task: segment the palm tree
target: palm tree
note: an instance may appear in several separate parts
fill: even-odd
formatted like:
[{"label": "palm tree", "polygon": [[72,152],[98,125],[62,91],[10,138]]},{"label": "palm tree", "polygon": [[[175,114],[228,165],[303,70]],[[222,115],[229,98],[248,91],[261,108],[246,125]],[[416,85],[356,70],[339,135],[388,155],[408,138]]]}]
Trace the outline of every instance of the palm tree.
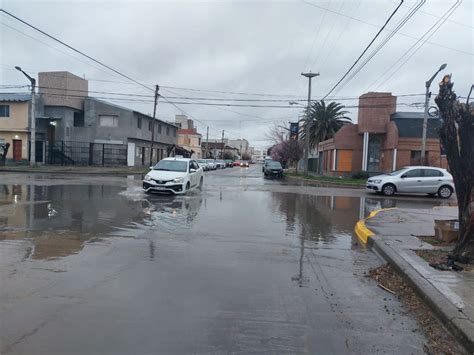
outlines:
[{"label": "palm tree", "polygon": [[[335,102],[330,102],[327,106],[324,101],[317,101],[312,104],[309,112],[310,118],[310,146],[313,148],[323,141],[333,137],[334,135],[343,125],[352,123],[351,119],[345,115],[349,112],[344,110],[344,106]],[[303,125],[300,137],[305,140],[305,123]]]}]

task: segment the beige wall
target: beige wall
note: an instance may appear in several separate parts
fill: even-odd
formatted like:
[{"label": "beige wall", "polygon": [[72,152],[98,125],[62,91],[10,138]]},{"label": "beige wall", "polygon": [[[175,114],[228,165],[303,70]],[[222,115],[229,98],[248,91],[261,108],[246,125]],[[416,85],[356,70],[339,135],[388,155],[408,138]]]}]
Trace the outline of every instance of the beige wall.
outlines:
[{"label": "beige wall", "polygon": [[[41,72],[38,74],[39,82],[39,91],[42,95],[44,101],[44,105],[51,106],[64,106],[82,110],[84,109],[84,99],[88,94],[88,81],[82,78],[65,71],[59,72]],[[60,96],[62,95],[71,95],[69,96]]]},{"label": "beige wall", "polygon": [[1,105],[10,105],[10,117],[0,117],[0,140],[11,144],[7,155],[7,159],[13,159],[13,140],[17,139],[22,141],[22,159],[28,159],[28,142],[29,138],[28,130],[29,102],[2,102]]},{"label": "beige wall", "polygon": [[186,149],[192,151],[190,150],[194,151],[193,158],[200,159],[202,156],[202,151],[201,146],[199,143],[201,136],[199,135],[182,134],[178,134],[177,141],[178,139],[178,145]]},{"label": "beige wall", "polygon": [[28,128],[29,104],[29,102],[1,102],[0,105],[6,105],[10,106],[10,117],[0,117],[0,131],[5,130],[22,130],[26,131]]}]

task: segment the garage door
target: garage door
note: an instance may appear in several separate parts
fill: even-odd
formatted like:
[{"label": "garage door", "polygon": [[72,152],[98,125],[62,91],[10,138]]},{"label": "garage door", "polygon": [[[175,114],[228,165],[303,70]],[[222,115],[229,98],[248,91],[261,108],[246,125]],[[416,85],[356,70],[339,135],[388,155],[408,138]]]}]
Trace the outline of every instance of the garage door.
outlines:
[{"label": "garage door", "polygon": [[348,172],[352,171],[352,150],[337,150],[337,171]]}]

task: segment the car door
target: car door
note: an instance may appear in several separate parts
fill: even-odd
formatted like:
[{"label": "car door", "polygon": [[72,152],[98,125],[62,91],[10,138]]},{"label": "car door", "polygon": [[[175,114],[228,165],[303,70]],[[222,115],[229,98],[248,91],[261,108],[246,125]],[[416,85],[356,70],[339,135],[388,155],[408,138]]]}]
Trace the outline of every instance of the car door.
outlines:
[{"label": "car door", "polygon": [[437,193],[438,189],[441,184],[443,180],[444,174],[440,171],[436,169],[431,169],[425,168],[427,169],[422,169],[424,170],[423,185],[423,192],[430,193]]},{"label": "car door", "polygon": [[[194,160],[191,160],[189,165],[189,169],[190,175],[191,186],[193,186],[197,185],[197,178],[198,174],[199,166]],[[192,171],[193,169],[193,173]]]},{"label": "car door", "polygon": [[424,192],[419,190],[422,188],[423,169],[415,168],[407,171],[401,175],[400,180],[397,184],[397,192],[403,193],[407,193]]}]

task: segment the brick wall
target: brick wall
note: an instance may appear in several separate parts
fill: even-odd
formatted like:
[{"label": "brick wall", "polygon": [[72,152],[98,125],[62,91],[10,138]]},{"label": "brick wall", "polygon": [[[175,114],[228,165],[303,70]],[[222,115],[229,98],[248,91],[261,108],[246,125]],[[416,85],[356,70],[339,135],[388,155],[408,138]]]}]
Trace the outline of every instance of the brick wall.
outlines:
[{"label": "brick wall", "polygon": [[390,115],[396,111],[396,102],[397,98],[388,92],[382,93],[369,92],[360,96],[359,99],[358,124],[358,129],[359,133],[365,132],[376,133],[386,133],[386,126],[390,121]]}]

